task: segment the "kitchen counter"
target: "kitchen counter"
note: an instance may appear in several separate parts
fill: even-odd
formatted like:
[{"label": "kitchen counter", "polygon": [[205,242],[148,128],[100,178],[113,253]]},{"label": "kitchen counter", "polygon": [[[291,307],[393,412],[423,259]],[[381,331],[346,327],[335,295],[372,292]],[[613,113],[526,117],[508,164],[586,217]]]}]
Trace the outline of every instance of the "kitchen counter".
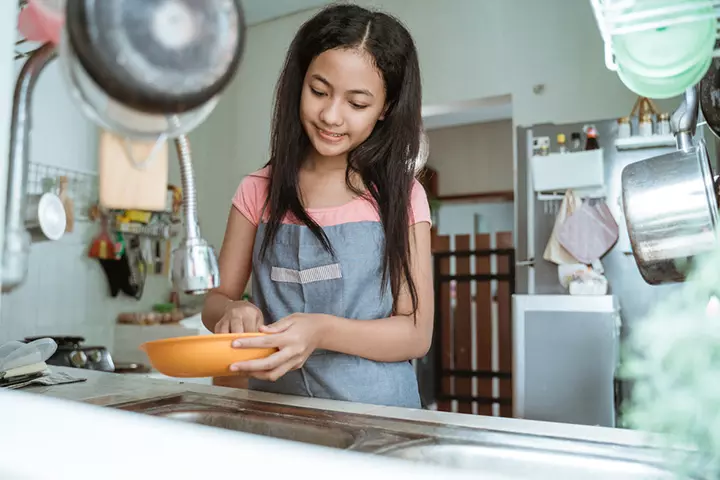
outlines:
[{"label": "kitchen counter", "polygon": [[31,387],[24,391],[46,396],[100,405],[107,405],[183,392],[218,394],[245,400],[249,400],[348,413],[353,413],[405,420],[413,420],[450,426],[459,426],[550,436],[571,439],[588,440],[633,446],[645,446],[658,440],[644,433],[630,430],[484,416],[392,407],[387,407],[313,398],[280,395],[248,390],[205,385],[177,380],[152,379],[142,374],[116,374],[60,367],[51,367],[57,371],[62,371],[72,376],[86,378],[87,382],[47,387]]},{"label": "kitchen counter", "polygon": [[[97,406],[111,405],[188,392],[220,395],[237,399],[369,416],[378,418],[417,421],[447,427],[452,426],[607,443],[623,446],[640,446],[657,445],[659,440],[644,433],[626,430],[389,407],[280,395],[176,381],[150,379],[140,374],[114,374],[57,367],[51,367],[77,377],[87,378],[86,382],[45,387],[37,386],[0,394],[0,413],[12,412],[12,422],[4,421],[0,445],[5,457],[14,460],[0,464],[0,478],[66,478],[59,470],[63,461],[74,463],[65,470],[68,478],[78,478],[78,462],[86,468],[90,465],[105,470],[105,478],[123,478],[143,461],[146,472],[156,471],[165,478],[176,473],[182,478],[190,478],[192,472],[206,476],[210,469],[226,476],[228,472],[245,470],[247,462],[264,463],[271,462],[274,475],[297,475],[298,468],[313,468],[313,477],[327,478],[341,473],[343,477],[410,478],[509,478],[488,474],[435,467],[376,456],[289,442],[267,437],[207,428],[181,422],[173,422]],[[41,455],[42,464],[32,460],[38,456],[37,449],[28,450],[23,441],[34,441],[36,448],[43,440],[43,430],[51,441]],[[50,477],[38,473],[49,465],[54,465]],[[65,455],[51,460],[46,454],[60,451]],[[69,441],[63,443],[57,435],[60,428]],[[5,468],[18,468],[7,476]],[[281,454],[282,462],[272,461]]]}]

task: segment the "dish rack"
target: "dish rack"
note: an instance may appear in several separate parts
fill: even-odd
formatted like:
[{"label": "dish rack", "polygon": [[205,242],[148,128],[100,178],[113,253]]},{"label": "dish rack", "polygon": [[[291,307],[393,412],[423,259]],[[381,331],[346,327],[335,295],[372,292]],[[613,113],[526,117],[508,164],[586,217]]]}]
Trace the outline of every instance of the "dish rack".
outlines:
[{"label": "dish rack", "polygon": [[[673,2],[667,2],[663,5],[653,9],[647,9],[638,13],[625,13],[624,11],[635,4],[637,0],[590,0],[598,27],[604,43],[605,66],[612,71],[617,71],[617,65],[613,49],[612,40],[614,36],[630,33],[657,29],[679,24],[711,18],[719,19],[720,15],[720,0],[709,0],[715,13],[711,14],[697,14],[697,4],[680,0]],[[716,58],[720,56],[720,49],[717,44],[713,54]],[[720,38],[720,34],[716,33],[716,38]],[[672,15],[672,19],[667,18]]]}]

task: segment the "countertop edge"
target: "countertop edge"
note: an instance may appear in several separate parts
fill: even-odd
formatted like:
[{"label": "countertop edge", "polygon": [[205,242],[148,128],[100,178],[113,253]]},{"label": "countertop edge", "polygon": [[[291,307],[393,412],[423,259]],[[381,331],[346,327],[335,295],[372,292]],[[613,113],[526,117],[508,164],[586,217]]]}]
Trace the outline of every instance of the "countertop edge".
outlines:
[{"label": "countertop edge", "polygon": [[51,370],[65,373],[76,378],[85,378],[86,382],[51,386],[32,386],[21,391],[101,406],[185,392],[204,393],[228,396],[239,399],[348,413],[353,413],[400,420],[408,420],[440,425],[475,428],[513,433],[548,436],[557,438],[606,443],[635,447],[656,447],[662,445],[660,436],[643,432],[624,429],[538,421],[522,419],[485,416],[363,404],[332,400],[273,394],[243,389],[205,385],[177,380],[147,378],[141,374],[119,374],[52,366]]}]

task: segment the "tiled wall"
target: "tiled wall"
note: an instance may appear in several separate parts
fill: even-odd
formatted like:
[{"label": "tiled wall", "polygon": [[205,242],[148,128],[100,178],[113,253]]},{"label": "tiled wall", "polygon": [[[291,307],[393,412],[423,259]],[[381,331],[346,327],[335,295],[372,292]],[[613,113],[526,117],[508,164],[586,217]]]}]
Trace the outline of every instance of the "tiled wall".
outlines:
[{"label": "tiled wall", "polygon": [[[38,243],[32,246],[28,279],[18,290],[2,296],[0,311],[0,342],[35,335],[75,334],[84,336],[91,343],[111,346],[114,324],[117,313],[124,311],[142,311],[167,298],[170,282],[158,276],[148,278],[143,298],[139,301],[126,297],[110,298],[104,273],[97,261],[87,258],[86,253],[90,240],[98,232],[98,226],[87,223],[76,223],[76,230],[57,242]],[[72,102],[57,64],[53,63],[43,72],[36,87],[33,107],[34,124],[31,146],[31,158],[33,162],[86,171],[97,172],[97,128],[86,119]],[[16,61],[16,73],[21,67],[21,61]]]},{"label": "tiled wall", "polygon": [[110,297],[104,272],[97,261],[87,257],[88,242],[97,231],[96,225],[80,224],[77,229],[58,242],[37,243],[32,246],[29,274],[25,283],[17,290],[3,297],[0,313],[0,342],[36,335],[82,335],[89,343],[111,347],[114,324],[118,312],[143,310],[166,298],[169,285],[167,279],[157,276],[148,278],[143,298],[139,301],[122,294],[115,298]]}]

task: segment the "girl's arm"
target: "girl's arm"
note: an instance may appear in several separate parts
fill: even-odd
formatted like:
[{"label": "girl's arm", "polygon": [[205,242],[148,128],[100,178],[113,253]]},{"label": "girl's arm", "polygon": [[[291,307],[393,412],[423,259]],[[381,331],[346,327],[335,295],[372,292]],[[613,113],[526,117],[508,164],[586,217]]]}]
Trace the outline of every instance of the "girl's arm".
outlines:
[{"label": "girl's arm", "polygon": [[220,286],[207,293],[202,313],[202,320],[204,324],[213,333],[216,325],[225,313],[228,303],[241,299],[250,276],[252,257],[256,228],[249,220],[234,207],[231,207],[226,230],[218,261],[220,277]]},{"label": "girl's arm", "polygon": [[409,292],[405,288],[400,294],[395,308],[396,314],[388,318],[369,321],[365,320],[354,320],[329,316],[323,317],[318,348],[354,355],[381,362],[395,362],[424,357],[429,350],[432,340],[434,317],[434,297],[431,254],[431,228],[428,222],[414,224],[410,229],[410,266],[418,297],[418,308],[415,319],[412,313],[412,304]]},{"label": "girl's arm", "polygon": [[230,371],[245,372],[261,380],[275,381],[291,370],[300,368],[315,349],[319,348],[353,355],[380,362],[399,362],[423,357],[430,348],[433,328],[434,302],[431,261],[431,244],[430,223],[422,222],[410,227],[410,264],[411,274],[416,286],[418,301],[418,309],[415,317],[411,314],[412,303],[407,290],[401,291],[395,308],[396,314],[388,318],[373,320],[354,320],[319,314],[296,313],[269,325],[260,327],[260,331],[274,334],[265,336],[239,339],[232,342],[235,348],[273,347],[280,350],[266,358],[244,361],[230,365]]}]

